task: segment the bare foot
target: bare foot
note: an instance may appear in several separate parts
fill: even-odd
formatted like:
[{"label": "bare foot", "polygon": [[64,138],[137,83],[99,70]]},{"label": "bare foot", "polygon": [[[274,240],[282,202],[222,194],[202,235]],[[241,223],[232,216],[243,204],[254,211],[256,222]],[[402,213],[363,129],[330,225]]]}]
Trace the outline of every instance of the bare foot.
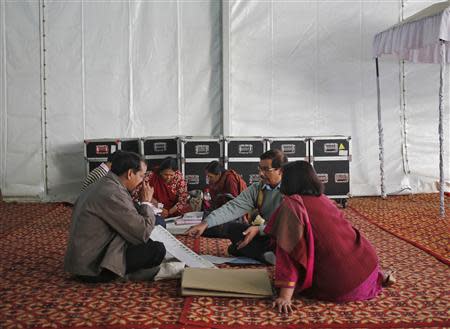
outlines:
[{"label": "bare foot", "polygon": [[394,277],[394,273],[397,272],[393,270],[389,270],[383,273],[383,277],[382,286],[387,287],[394,285],[396,282],[396,278]]}]

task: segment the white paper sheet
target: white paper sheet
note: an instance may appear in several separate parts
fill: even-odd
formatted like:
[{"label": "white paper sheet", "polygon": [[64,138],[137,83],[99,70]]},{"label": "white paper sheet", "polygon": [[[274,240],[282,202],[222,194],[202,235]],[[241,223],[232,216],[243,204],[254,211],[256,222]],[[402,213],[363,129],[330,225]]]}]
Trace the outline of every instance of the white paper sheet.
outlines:
[{"label": "white paper sheet", "polygon": [[153,230],[150,237],[153,241],[158,241],[163,243],[167,251],[176,258],[190,267],[199,268],[217,268],[214,264],[197,254],[177,239],[169,232],[161,226],[157,225]]}]

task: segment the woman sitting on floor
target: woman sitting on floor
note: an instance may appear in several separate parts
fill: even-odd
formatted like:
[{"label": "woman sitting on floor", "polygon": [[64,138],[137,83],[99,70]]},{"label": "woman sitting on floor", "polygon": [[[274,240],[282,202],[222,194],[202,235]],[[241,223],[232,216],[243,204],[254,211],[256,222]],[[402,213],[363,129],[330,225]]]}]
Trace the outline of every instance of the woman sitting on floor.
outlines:
[{"label": "woman sitting on floor", "polygon": [[382,284],[393,283],[392,275],[385,275],[381,272],[378,259],[374,248],[364,236],[346,220],[343,214],[332,201],[323,194],[323,186],[311,165],[304,161],[297,161],[284,166],[280,192],[285,195],[283,201],[272,216],[265,229],[265,233],[269,234],[276,242],[275,286],[281,288],[274,305],[281,312],[292,312],[292,306],[291,301],[294,291],[301,292],[309,297],[337,302],[343,302],[372,299],[381,291]]},{"label": "woman sitting on floor", "polygon": [[[206,174],[208,181],[208,187],[211,197],[210,204],[204,203],[204,210],[208,212],[208,213],[220,207],[240,194],[243,190],[247,189],[247,185],[241,176],[235,171],[231,169],[225,170],[221,164],[217,161],[212,161],[205,167]],[[231,223],[226,223],[221,225],[206,229],[202,236],[213,238],[228,238],[229,234],[228,230]],[[246,220],[246,217],[242,217]]]},{"label": "woman sitting on floor", "polygon": [[[149,183],[154,189],[153,202],[163,204],[163,207],[161,215],[164,218],[178,216],[190,211],[191,209],[187,202],[188,200],[187,184],[178,168],[177,160],[171,157],[168,157],[163,160],[158,168],[154,171],[147,172],[144,181]],[[133,199],[136,201],[143,183],[141,183],[135,190],[133,193]]]},{"label": "woman sitting on floor", "polygon": [[218,161],[211,161],[206,167],[206,173],[209,183],[208,187],[211,195],[211,207],[207,210],[213,210],[218,208],[241,193],[241,192],[248,187],[242,177],[235,171],[231,169],[225,170]]}]

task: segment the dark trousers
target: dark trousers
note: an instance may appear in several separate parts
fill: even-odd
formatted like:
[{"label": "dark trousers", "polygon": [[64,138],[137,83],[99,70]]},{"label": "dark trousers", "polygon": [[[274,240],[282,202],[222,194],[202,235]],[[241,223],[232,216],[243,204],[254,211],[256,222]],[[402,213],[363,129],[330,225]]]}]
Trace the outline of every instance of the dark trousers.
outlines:
[{"label": "dark trousers", "polygon": [[149,239],[146,244],[132,245],[128,245],[126,252],[126,273],[130,273],[141,269],[154,267],[160,265],[164,258],[166,253],[165,247],[163,243]]},{"label": "dark trousers", "polygon": [[229,238],[229,232],[228,230],[230,226],[231,225],[235,223],[224,223],[226,224],[219,225],[211,228],[207,228],[202,235],[203,237],[212,238],[225,238],[223,239]]},{"label": "dark trousers", "polygon": [[274,246],[272,245],[268,236],[264,236],[256,235],[253,239],[248,245],[241,249],[237,249],[237,244],[246,237],[242,234],[249,226],[248,224],[238,223],[230,223],[228,226],[228,236],[232,243],[228,250],[232,255],[239,256],[243,256],[259,260],[260,261],[265,262],[263,255],[266,252],[270,251],[274,251]]},{"label": "dark trousers", "polygon": [[165,228],[166,228],[166,224],[165,220],[162,216],[158,215],[155,215],[155,225],[159,225]]},{"label": "dark trousers", "polygon": [[[166,254],[166,250],[163,243],[154,241],[150,239],[146,243],[135,245],[128,245],[126,252],[126,272],[127,274],[138,270],[157,266],[161,264]],[[89,283],[103,283],[111,281],[117,278],[116,274],[104,268],[98,276],[75,276],[78,280]]]},{"label": "dark trousers", "polygon": [[[241,223],[238,218],[236,220],[216,226],[211,228],[207,228],[202,235],[203,237],[212,238],[223,238],[225,239],[230,238],[229,233],[229,229],[233,224],[237,223]],[[204,215],[203,218],[206,218],[210,213],[210,211],[204,211]]]}]

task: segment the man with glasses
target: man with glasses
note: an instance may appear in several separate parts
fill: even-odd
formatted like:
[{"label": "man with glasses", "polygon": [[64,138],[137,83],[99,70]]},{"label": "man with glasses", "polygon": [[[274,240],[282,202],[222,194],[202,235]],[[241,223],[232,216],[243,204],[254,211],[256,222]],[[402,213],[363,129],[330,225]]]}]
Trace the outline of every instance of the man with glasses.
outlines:
[{"label": "man with glasses", "polygon": [[281,150],[276,149],[265,152],[261,155],[258,169],[261,181],[253,184],[241,193],[235,198],[213,212],[205,218],[203,222],[188,229],[187,234],[193,237],[200,237],[206,229],[230,222],[250,212],[256,212],[260,219],[256,221],[259,225],[252,225],[241,223],[231,223],[228,229],[228,238],[233,242],[228,249],[229,254],[240,256],[244,256],[267,262],[273,264],[275,259],[272,248],[268,237],[264,235],[263,230],[265,226],[263,224],[264,220],[268,220],[279,205],[282,199],[280,191],[280,186],[282,175],[281,166],[287,162],[287,158]]}]

